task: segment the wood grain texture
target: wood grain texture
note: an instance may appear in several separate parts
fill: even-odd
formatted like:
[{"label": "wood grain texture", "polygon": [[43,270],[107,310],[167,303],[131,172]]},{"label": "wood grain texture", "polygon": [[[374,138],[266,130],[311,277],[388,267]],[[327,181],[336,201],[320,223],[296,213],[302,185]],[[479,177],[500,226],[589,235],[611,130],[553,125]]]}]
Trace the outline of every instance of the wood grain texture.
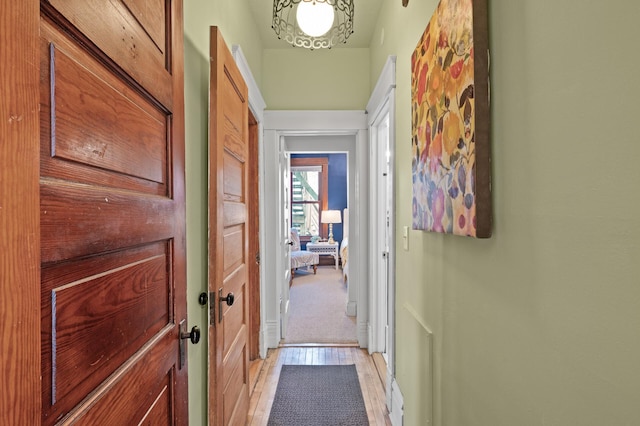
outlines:
[{"label": "wood grain texture", "polygon": [[245,252],[246,248],[244,243],[245,241],[244,224],[226,228],[223,236],[224,252],[224,258],[223,269],[224,273],[227,278],[237,270],[238,268],[243,267],[245,260]]},{"label": "wood grain texture", "polygon": [[[169,178],[173,184],[167,196],[171,197],[175,203],[174,218],[176,237],[173,244],[173,255],[172,272],[177,279],[174,291],[174,318],[181,319],[187,319],[186,262],[186,202],[185,159],[184,62],[184,31],[183,0],[171,0],[170,5],[171,22],[170,26],[171,34],[170,38],[169,70],[173,78],[172,90],[173,108],[171,127],[171,144],[173,148]],[[189,425],[188,378],[188,363],[185,362],[185,367],[174,371],[172,378],[175,385],[175,391],[172,395],[173,414],[177,421],[177,425]]]},{"label": "wood grain texture", "polygon": [[168,117],[148,100],[129,90],[123,82],[115,80],[108,84],[103,80],[109,74],[84,55],[76,59],[71,57],[52,44],[51,53],[51,77],[52,97],[51,102],[52,156],[160,183],[165,183],[168,146],[167,133]]},{"label": "wood grain texture", "polygon": [[0,366],[0,425],[34,425],[40,423],[40,359],[39,350],[40,328],[39,270],[38,159],[39,126],[38,121],[38,92],[39,80],[38,39],[39,7],[36,1],[4,1],[1,6],[0,21],[0,39],[2,43],[0,50],[0,114],[0,253]]},{"label": "wood grain texture", "polygon": [[[247,230],[249,237],[249,257],[247,261],[249,272],[249,356],[250,360],[259,359],[260,305],[260,266],[259,262],[260,252],[260,243],[259,236],[260,232],[259,189],[259,167],[249,167],[248,174],[248,198],[247,209],[248,219]],[[249,164],[255,165],[259,164],[259,149],[258,124],[253,114],[249,110]]]},{"label": "wood grain texture", "polygon": [[[51,5],[85,37],[110,59],[116,63],[130,76],[170,110],[173,110],[172,57],[180,58],[179,53],[171,50],[176,46],[172,43],[170,31],[166,33],[166,38],[162,42],[168,49],[160,50],[143,25],[131,12],[122,1],[84,0],[50,0]],[[165,0],[165,4],[172,3]]]},{"label": "wood grain texture", "polygon": [[106,65],[82,49],[68,34],[58,31],[51,22],[44,20],[41,27],[40,56],[40,76],[42,84],[40,93],[41,141],[41,175],[55,179],[118,188],[157,195],[171,195],[167,180],[172,159],[167,157],[172,140],[171,127],[173,123],[171,116],[148,95],[133,90]]},{"label": "wood grain texture", "polygon": [[163,0],[123,0],[123,2],[131,12],[132,15],[137,19],[153,41],[160,52],[164,52],[166,48],[166,8]]},{"label": "wood grain texture", "polygon": [[[167,356],[162,348],[172,344],[175,338],[170,331],[172,327],[168,326],[140,351],[106,380],[101,385],[98,389],[87,397],[79,410],[71,413],[61,420],[61,424],[70,424],[74,423],[92,425],[102,424],[107,425],[114,425],[131,423],[131,419],[143,419],[158,402],[158,398],[162,398],[166,391],[176,397],[176,382],[174,364],[175,360]],[[186,418],[181,417],[174,423],[179,424],[186,424]],[[165,402],[175,405],[173,398],[165,398]],[[171,406],[164,411],[173,411]],[[165,419],[166,424],[171,424],[169,419]]]},{"label": "wood grain texture", "polygon": [[[245,178],[246,174],[244,169],[246,158],[242,158],[237,156],[228,150],[224,156],[224,167],[225,171],[224,176],[224,201],[246,202],[244,198],[244,190],[246,182]],[[233,148],[238,149],[234,145]]]},{"label": "wood grain texture", "polygon": [[169,299],[170,278],[167,274],[169,261],[169,244],[157,243],[149,246],[96,258],[83,259],[67,264],[57,264],[42,270],[43,349],[42,354],[43,376],[43,395],[46,400],[55,402],[52,413],[65,412],[81,401],[86,394],[96,387],[170,322]]},{"label": "wood grain texture", "polygon": [[47,263],[112,251],[124,246],[134,246],[153,241],[170,239],[180,222],[175,222],[172,216],[175,206],[172,200],[161,197],[144,197],[128,192],[55,181],[42,181],[41,194],[42,262]]}]

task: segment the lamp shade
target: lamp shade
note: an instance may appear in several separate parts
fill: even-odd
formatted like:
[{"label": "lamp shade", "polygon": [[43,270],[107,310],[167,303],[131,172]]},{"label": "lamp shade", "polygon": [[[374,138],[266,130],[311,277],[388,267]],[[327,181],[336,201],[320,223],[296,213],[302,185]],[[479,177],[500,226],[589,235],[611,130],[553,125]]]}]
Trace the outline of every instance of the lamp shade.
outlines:
[{"label": "lamp shade", "polygon": [[323,210],[322,212],[321,219],[321,223],[331,223],[329,224],[337,223],[341,223],[341,215],[339,210]]}]

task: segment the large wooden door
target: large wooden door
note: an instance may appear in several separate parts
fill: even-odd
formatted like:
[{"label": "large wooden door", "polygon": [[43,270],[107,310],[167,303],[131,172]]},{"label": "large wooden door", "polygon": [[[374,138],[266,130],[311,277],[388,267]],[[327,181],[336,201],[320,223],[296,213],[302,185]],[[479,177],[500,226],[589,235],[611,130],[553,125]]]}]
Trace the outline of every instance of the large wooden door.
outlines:
[{"label": "large wooden door", "polygon": [[40,26],[40,194],[42,423],[123,424],[187,424],[187,378],[186,355],[179,347],[181,326],[186,333],[186,303],[182,5],[180,0],[42,0]]},{"label": "large wooden door", "polygon": [[248,168],[257,166],[248,163],[248,89],[221,34],[216,27],[212,27],[210,34],[210,48],[209,169],[209,264],[210,317],[209,338],[209,387],[210,391],[209,424],[219,426],[244,425],[247,418],[249,399],[249,358],[248,337],[249,321],[248,308],[249,298],[248,277],[249,247],[247,206]]}]

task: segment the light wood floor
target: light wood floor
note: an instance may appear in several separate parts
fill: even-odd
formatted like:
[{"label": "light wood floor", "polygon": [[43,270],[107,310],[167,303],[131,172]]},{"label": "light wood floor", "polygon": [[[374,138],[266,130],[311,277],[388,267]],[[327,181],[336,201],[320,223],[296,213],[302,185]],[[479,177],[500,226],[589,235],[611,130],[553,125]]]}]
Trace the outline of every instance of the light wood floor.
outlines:
[{"label": "light wood floor", "polygon": [[270,350],[260,372],[251,398],[247,425],[263,426],[267,424],[277,385],[282,365],[286,364],[297,365],[342,365],[355,364],[357,370],[363,396],[369,420],[371,426],[391,426],[385,403],[385,397],[384,390],[373,360],[366,350],[353,347],[283,347]]}]

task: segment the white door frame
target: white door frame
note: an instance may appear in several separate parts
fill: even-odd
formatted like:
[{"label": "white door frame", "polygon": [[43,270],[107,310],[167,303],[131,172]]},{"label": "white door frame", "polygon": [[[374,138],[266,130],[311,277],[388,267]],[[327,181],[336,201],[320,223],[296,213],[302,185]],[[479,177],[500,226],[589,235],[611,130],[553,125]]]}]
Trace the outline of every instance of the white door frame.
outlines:
[{"label": "white door frame", "polygon": [[290,246],[291,237],[290,210],[290,156],[287,149],[285,136],[279,137],[279,145],[278,152],[280,157],[277,189],[278,195],[279,220],[278,227],[279,240],[283,249],[280,253],[281,256],[278,270],[284,275],[281,275],[280,284],[281,297],[279,298],[280,314],[280,328],[281,336],[286,336],[287,330],[290,304],[289,291],[290,282],[292,278],[291,273]]},{"label": "white door frame", "polygon": [[[267,228],[265,220],[265,180],[263,175],[265,168],[265,152],[263,131],[264,127],[264,112],[266,105],[258,86],[252,74],[247,61],[239,45],[232,45],[232,54],[244,80],[248,87],[249,107],[257,122],[258,145],[259,189],[259,221],[260,225],[259,236],[260,252],[262,257],[267,250],[265,227]],[[266,358],[267,352],[267,339],[265,335],[266,331],[265,323],[266,319],[265,312],[267,300],[265,300],[267,295],[266,290],[265,277],[269,274],[270,266],[261,259],[259,267],[261,280],[260,291],[261,295],[260,300],[260,320],[259,343],[259,354],[262,359]]]},{"label": "white door frame", "polygon": [[[380,180],[378,175],[381,174],[379,156],[387,154],[381,151],[387,149],[387,141],[378,140],[378,130],[385,125],[383,121],[388,117],[388,132],[389,166],[387,179],[390,179],[391,186],[390,203],[393,207],[389,213],[388,280],[388,292],[386,296],[380,294],[381,287],[373,283],[370,300],[370,307],[371,340],[370,352],[386,350],[387,358],[387,369],[386,392],[387,406],[391,414],[401,411],[401,406],[396,408],[394,390],[398,388],[395,382],[395,262],[396,257],[395,230],[396,225],[395,214],[395,120],[396,56],[390,56],[383,69],[367,106],[371,152],[370,167],[372,187]],[[370,232],[372,236],[381,231],[375,228],[376,219],[379,212],[375,211],[378,204],[378,192],[371,189]],[[374,265],[382,260],[382,249],[376,240],[370,245],[369,258],[370,265]],[[380,306],[380,302],[386,299],[386,306]]]},{"label": "white door frame", "polygon": [[370,117],[370,208],[369,212],[370,236],[369,252],[371,269],[370,274],[371,289],[369,302],[371,309],[369,329],[369,353],[378,352],[383,354],[388,362],[387,354],[388,342],[388,297],[389,281],[393,279],[390,272],[394,235],[392,207],[393,195],[393,179],[392,158],[390,147],[391,132],[390,101],[386,100],[375,117]]},{"label": "white door frame", "polygon": [[[265,111],[264,131],[265,151],[264,177],[265,187],[270,189],[265,197],[265,224],[283,223],[279,216],[281,211],[277,203],[277,173],[280,155],[280,137],[287,138],[287,150],[299,152],[303,146],[305,151],[324,152],[348,152],[350,175],[355,178],[349,180],[348,199],[350,220],[349,231],[351,237],[349,241],[350,255],[347,313],[357,317],[357,334],[360,347],[368,347],[367,325],[368,321],[368,263],[367,254],[364,248],[368,246],[368,129],[365,111]],[[265,277],[266,288],[263,297],[268,302],[265,310],[267,347],[272,348],[278,347],[281,337],[280,332],[280,300],[283,296],[281,277],[285,275],[284,266],[277,259],[282,258],[281,251],[287,249],[274,228],[265,225],[265,241],[269,242],[269,249],[264,252],[263,260],[265,264],[274,264],[274,270]]]}]

